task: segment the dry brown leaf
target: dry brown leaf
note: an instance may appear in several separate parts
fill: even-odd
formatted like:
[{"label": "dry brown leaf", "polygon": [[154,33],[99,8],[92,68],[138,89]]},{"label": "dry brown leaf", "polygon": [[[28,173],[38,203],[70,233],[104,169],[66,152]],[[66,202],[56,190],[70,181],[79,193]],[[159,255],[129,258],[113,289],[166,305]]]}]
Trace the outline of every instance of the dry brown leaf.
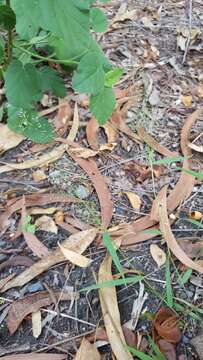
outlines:
[{"label": "dry brown leaf", "polygon": [[[167,208],[168,206],[169,213],[173,212],[179,205],[180,204],[188,198],[192,192],[195,182],[195,177],[189,174],[184,171],[182,171],[179,179],[173,190],[170,193],[167,199]],[[185,170],[191,170],[191,165],[190,167],[191,162],[189,159],[185,159],[182,168]]]},{"label": "dry brown leaf", "polygon": [[110,122],[114,128],[119,130],[128,136],[134,141],[137,143],[140,143],[140,137],[131,130],[126,124],[123,119],[121,114],[119,110],[117,110],[112,114]]},{"label": "dry brown leaf", "polygon": [[182,103],[186,106],[184,107],[190,107],[192,104],[192,100],[193,100],[191,95],[182,95],[181,98]]},{"label": "dry brown leaf", "polygon": [[126,194],[132,206],[135,210],[139,211],[141,206],[141,201],[140,197],[136,194],[132,192],[128,191],[124,192],[124,194]]},{"label": "dry brown leaf", "polygon": [[78,147],[80,148],[71,148],[69,149],[72,153],[74,156],[85,159],[89,159],[88,158],[96,156],[99,152],[100,151],[94,151],[94,150],[82,147]]},{"label": "dry brown leaf", "polygon": [[198,335],[194,337],[191,341],[192,344],[195,348],[199,356],[199,360],[203,360],[203,330],[201,329]]},{"label": "dry brown leaf", "polygon": [[58,223],[63,223],[65,218],[64,212],[62,211],[57,211],[54,216],[55,221],[58,225]]},{"label": "dry brown leaf", "polygon": [[158,266],[159,267],[160,267],[165,264],[166,260],[166,255],[164,251],[156,244],[151,244],[150,247],[150,252],[152,257]]},{"label": "dry brown leaf", "polygon": [[88,360],[86,359],[93,360],[100,360],[101,358],[101,357],[95,345],[90,343],[86,338],[83,338],[82,342],[78,351],[77,352],[75,359],[76,360]]},{"label": "dry brown leaf", "polygon": [[160,308],[156,314],[153,324],[159,336],[167,341],[171,343],[176,343],[180,341],[181,337],[181,333],[180,329],[178,325],[178,318],[171,309],[162,307],[164,308]]},{"label": "dry brown leaf", "polygon": [[48,250],[48,249],[33,233],[26,231],[25,227],[24,229],[24,224],[26,224],[26,218],[27,216],[25,204],[25,196],[23,196],[22,204],[21,219],[22,232],[25,240],[28,246],[36,256],[41,257],[47,256],[49,251]]},{"label": "dry brown leaf", "polygon": [[[41,206],[53,203],[61,202],[64,203],[76,203],[80,201],[80,200],[72,196],[71,196],[64,194],[57,194],[45,193],[45,194],[38,192],[37,192],[30,195],[25,195],[25,199],[26,207],[37,206],[35,205]],[[22,197],[18,197],[8,201],[5,209],[4,213],[0,215],[0,230],[2,231],[7,225],[8,227],[8,221],[10,217],[15,212],[21,209],[22,209],[23,203],[23,199]]]},{"label": "dry brown leaf", "polygon": [[154,202],[156,204],[157,208],[157,212],[160,224],[160,229],[165,240],[167,244],[171,251],[177,258],[181,262],[188,267],[201,273],[203,273],[203,267],[199,265],[188,257],[184,252],[177,242],[172,232],[170,222],[168,217],[167,208],[167,201],[166,197],[167,187],[164,187],[159,193],[156,198]]},{"label": "dry brown leaf", "polygon": [[[116,293],[116,290],[114,286],[110,287],[107,287],[99,289],[99,294],[103,317],[106,330],[108,338],[112,348],[112,350],[115,355],[117,360],[131,360],[133,359],[132,355],[128,352],[127,347],[121,325],[119,309],[118,308]],[[101,265],[99,271],[99,277],[98,282],[101,283],[107,281],[112,281],[113,279],[111,270],[112,260],[110,256],[107,254]]]},{"label": "dry brown leaf", "polygon": [[68,135],[67,140],[74,141],[76,137],[79,127],[79,115],[77,103],[76,101],[74,109],[73,121],[70,131]]},{"label": "dry brown leaf", "polygon": [[[24,298],[14,301],[11,306],[9,310],[7,320],[7,324],[9,331],[11,335],[16,331],[23,320],[27,315],[37,311],[41,308],[49,305],[53,303],[53,300],[48,291],[42,291],[40,292],[25,296]],[[56,298],[62,300],[72,300],[77,298],[77,293],[74,293],[70,291],[71,292],[65,293],[67,292],[54,292],[55,299]]]},{"label": "dry brown leaf", "polygon": [[200,253],[201,249],[202,249],[203,239],[199,238],[200,239],[196,238],[194,242],[192,241],[195,239],[187,238],[178,238],[177,241],[180,246],[185,253],[186,253],[188,257],[192,258],[196,258]]},{"label": "dry brown leaf", "polygon": [[98,150],[100,145],[99,142],[98,135],[100,127],[99,126],[98,122],[93,118],[91,118],[88,122],[86,128],[86,134],[88,143],[92,150]]},{"label": "dry brown leaf", "polygon": [[55,213],[58,209],[54,207],[46,208],[36,207],[34,207],[27,210],[27,212],[28,215],[51,215]]},{"label": "dry brown leaf", "polygon": [[13,273],[7,276],[7,277],[0,280],[0,289],[1,289],[11,280],[15,277],[16,273]]},{"label": "dry brown leaf", "polygon": [[[9,289],[13,287],[22,286],[36,277],[48,269],[52,266],[66,260],[65,256],[64,256],[59,247],[57,249],[51,252],[45,257],[32,265],[31,267],[20,274],[1,289],[1,292],[7,291]],[[83,231],[78,232],[70,236],[60,244],[70,250],[79,253],[77,254],[82,254],[88,247],[92,243],[96,236],[98,231],[96,228],[91,228],[91,229]]]},{"label": "dry brown leaf", "polygon": [[40,335],[42,330],[42,326],[41,311],[39,310],[37,311],[32,313],[32,328],[33,336],[34,338],[38,338]]},{"label": "dry brown leaf", "polygon": [[14,355],[4,356],[0,358],[3,360],[64,360],[68,357],[67,356],[66,354],[51,354],[43,353],[37,354],[35,351],[34,353],[30,353]]},{"label": "dry brown leaf", "polygon": [[[100,127],[98,123],[95,118],[91,118],[88,122],[86,129],[86,134],[88,143],[91,148],[92,149],[96,151],[100,149],[99,136]],[[109,143],[115,143],[117,139],[117,133],[112,125],[108,122],[105,125],[101,126],[102,129],[103,128],[107,136],[108,142]]]},{"label": "dry brown leaf", "polygon": [[111,194],[105,181],[105,179],[101,174],[97,166],[96,162],[92,159],[82,159],[75,156],[70,152],[68,150],[68,153],[88,175],[90,178],[93,184],[98,196],[100,204],[101,209],[102,225],[106,228],[107,228],[111,220],[113,213],[113,204],[111,198]]},{"label": "dry brown leaf", "polygon": [[203,110],[203,108],[200,108],[192,113],[186,120],[182,129],[181,134],[181,149],[184,156],[187,157],[191,156],[191,151],[188,145],[190,142],[189,138],[191,129],[193,125],[197,120],[201,114]]},{"label": "dry brown leaf", "polygon": [[197,152],[203,153],[203,145],[197,145],[193,143],[189,143],[188,145],[190,149],[191,149]]},{"label": "dry brown leaf", "polygon": [[21,143],[25,138],[23,135],[19,134],[16,133],[10,130],[7,125],[3,124],[0,124],[0,154],[4,153],[6,151],[15,147]]},{"label": "dry brown leaf", "polygon": [[115,27],[115,24],[119,22],[122,22],[126,20],[135,20],[137,18],[138,12],[137,14],[137,9],[133,9],[131,10],[127,10],[124,12],[120,12],[118,11],[116,15],[114,17],[111,22],[111,26],[114,27]]},{"label": "dry brown leaf", "polygon": [[91,228],[93,227],[91,226],[87,224],[86,224],[80,220],[75,217],[69,216],[67,215],[65,218],[66,222],[72,225],[79,230],[87,230]]},{"label": "dry brown leaf", "polygon": [[33,172],[32,175],[34,181],[39,182],[44,180],[48,177],[47,176],[43,170],[37,170]]},{"label": "dry brown leaf", "polygon": [[32,259],[27,256],[24,256],[18,255],[12,258],[9,258],[9,259],[1,263],[0,264],[0,272],[4,270],[6,267],[17,266],[21,266],[30,267],[34,263]]},{"label": "dry brown leaf", "polygon": [[54,221],[50,216],[44,215],[43,215],[35,221],[35,226],[40,230],[53,233],[56,234],[58,233],[58,229]]},{"label": "dry brown leaf", "polygon": [[176,350],[174,344],[172,344],[163,339],[159,339],[161,340],[158,340],[158,344],[161,351],[165,356],[167,360],[175,360],[177,359],[176,354]]},{"label": "dry brown leaf", "polygon": [[118,144],[114,143],[106,143],[108,144],[104,144],[100,145],[99,150],[95,151],[96,150],[88,149],[83,147],[77,148],[70,148],[69,150],[76,156],[84,159],[88,159],[89,157],[93,157],[100,153],[101,152],[105,150],[107,150],[112,151],[115,147]]},{"label": "dry brown leaf", "polygon": [[173,157],[178,155],[178,153],[177,152],[173,152],[163,146],[152,137],[150,136],[152,135],[147,134],[146,129],[145,131],[144,127],[142,127],[138,129],[138,133],[141,139],[154,150],[162,155],[163,155],[167,157]]},{"label": "dry brown leaf", "polygon": [[29,160],[27,160],[22,163],[7,163],[6,165],[0,166],[0,174],[7,172],[9,172],[15,170],[21,170],[43,166],[55,161],[62,157],[68,146],[67,144],[62,144],[49,152],[49,153],[42,155],[35,159]]},{"label": "dry brown leaf", "polygon": [[92,261],[84,256],[79,254],[76,252],[70,250],[64,246],[59,243],[58,244],[65,258],[75,265],[76,265],[83,268],[89,266]]},{"label": "dry brown leaf", "polygon": [[58,112],[56,116],[53,121],[54,125],[55,128],[58,135],[59,136],[63,136],[67,130],[69,123],[72,117],[72,111],[68,98],[64,98],[66,99],[59,99],[58,110]]}]

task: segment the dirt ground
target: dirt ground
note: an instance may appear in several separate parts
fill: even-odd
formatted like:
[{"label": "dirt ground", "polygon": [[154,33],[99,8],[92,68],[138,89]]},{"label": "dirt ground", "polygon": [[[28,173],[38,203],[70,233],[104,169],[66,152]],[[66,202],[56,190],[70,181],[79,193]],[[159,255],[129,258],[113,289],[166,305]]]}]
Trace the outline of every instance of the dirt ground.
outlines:
[{"label": "dirt ground", "polygon": [[[132,131],[136,132],[140,125],[164,147],[181,156],[180,141],[181,130],[186,119],[191,113],[202,106],[203,94],[203,4],[200,0],[188,1],[184,0],[140,1],[112,1],[104,6],[109,18],[109,31],[103,35],[99,35],[98,39],[104,51],[114,64],[124,69],[124,74],[116,88],[129,90],[126,102],[119,98],[121,110],[125,116],[125,122]],[[69,360],[73,358],[83,335],[90,333],[103,324],[102,314],[97,290],[79,293],[79,298],[72,303],[68,301],[60,301],[56,309],[55,305],[44,306],[41,311],[43,324],[41,335],[37,338],[33,338],[31,316],[27,316],[13,335],[9,336],[6,319],[10,304],[14,301],[27,295],[49,289],[62,292],[68,289],[78,291],[94,283],[106,251],[93,243],[84,254],[93,261],[88,268],[77,267],[68,262],[55,265],[22,287],[13,288],[0,295],[0,356],[14,353],[39,352],[57,352],[67,354]],[[112,152],[101,152],[94,158],[102,175],[104,176],[113,200],[113,215],[110,226],[131,222],[149,213],[154,198],[165,184],[172,191],[180,176],[177,166],[181,167],[181,162],[154,166],[155,172],[149,171],[145,178],[140,178],[132,164],[139,164],[143,169],[150,168],[152,161],[164,158],[144,143],[138,143],[121,131],[118,131],[117,145]],[[101,213],[97,195],[88,176],[74,160],[65,153],[60,159],[43,168],[47,178],[41,182],[33,180],[33,169],[9,172],[0,176],[0,189],[1,215],[4,211],[6,203],[12,197],[47,189],[49,193],[59,193],[74,196],[84,201],[78,203],[68,204],[59,203],[48,205],[43,208],[55,206],[69,216],[91,226],[101,226]],[[166,291],[166,270],[165,265],[158,267],[151,255],[150,244],[156,244],[167,253],[167,245],[159,235],[152,239],[127,248],[123,247],[119,252],[120,261],[124,269],[140,271],[148,277],[143,287],[146,297],[136,329],[141,334],[151,334],[152,328],[151,314],[156,314],[164,302]],[[181,360],[202,359],[202,355],[193,344],[193,338],[202,333],[203,321],[203,312],[198,312],[195,308],[202,309],[203,293],[203,280],[201,275],[194,271],[184,286],[180,285],[178,272],[184,269],[175,257],[171,257],[170,268],[173,296],[176,302],[184,306],[184,310],[178,313],[181,317],[181,339],[176,348],[176,359]],[[177,239],[202,240],[203,229],[187,221],[188,214],[195,211],[203,212],[203,186],[201,181],[197,180],[191,194],[179,207],[176,219],[172,226],[173,233]],[[34,262],[38,260],[27,246],[22,235],[12,240],[12,236],[18,228],[20,213],[16,212],[11,218],[7,230],[0,235],[0,259],[1,263],[18,255],[29,257]],[[133,303],[139,294],[140,283],[117,286],[117,296],[122,325],[130,321]],[[26,140],[17,147],[3,154],[0,159],[1,165],[8,162],[19,162],[33,158],[29,150],[34,144]],[[72,233],[59,226],[57,234],[40,230],[36,230],[36,235],[51,251]],[[71,92],[71,83],[67,79],[67,86],[71,106],[78,100],[80,119],[83,124],[91,118],[88,109],[82,106],[82,98]],[[13,273],[19,274],[24,270],[25,266],[11,265],[1,270],[1,280]],[[203,118],[200,117],[191,130],[191,142],[203,132]],[[130,191],[138,195],[141,201],[140,209],[134,209],[125,193]],[[81,146],[88,147],[84,124],[79,129],[76,140]],[[194,152],[195,171],[201,172],[203,168],[202,153]],[[104,359],[113,359],[109,345],[105,344],[99,348]],[[101,144],[107,142],[105,132],[101,130],[99,136]],[[197,141],[198,146],[202,144],[202,135]],[[118,271],[113,266],[113,274]]]}]

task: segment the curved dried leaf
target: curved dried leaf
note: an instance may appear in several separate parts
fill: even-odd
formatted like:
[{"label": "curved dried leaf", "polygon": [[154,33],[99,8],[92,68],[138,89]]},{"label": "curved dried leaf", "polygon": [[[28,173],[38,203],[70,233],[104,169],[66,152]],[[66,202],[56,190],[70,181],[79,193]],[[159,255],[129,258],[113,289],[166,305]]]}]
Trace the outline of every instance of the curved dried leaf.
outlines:
[{"label": "curved dried leaf", "polygon": [[200,108],[192,113],[186,120],[181,132],[181,148],[182,152],[185,157],[191,155],[191,151],[189,147],[189,141],[190,143],[189,137],[191,129],[193,125],[197,120],[201,114],[203,110],[203,108]]},{"label": "curved dried leaf", "polygon": [[188,145],[190,149],[191,149],[197,152],[203,153],[203,145],[197,145],[193,143],[189,143]]},{"label": "curved dried leaf", "polygon": [[15,266],[23,266],[30,267],[34,263],[32,259],[27,256],[24,256],[18,255],[5,261],[0,264],[0,273],[4,268],[8,267]]},{"label": "curved dried leaf", "polygon": [[46,215],[42,215],[42,216],[38,218],[35,222],[35,226],[36,226],[38,230],[40,230],[53,233],[56,234],[58,233],[58,229],[54,221],[51,217]]},{"label": "curved dried leaf", "polygon": [[67,140],[74,141],[76,137],[79,127],[79,115],[77,103],[76,101],[75,105],[73,118],[73,122],[69,133],[67,139]]},{"label": "curved dried leaf", "polygon": [[170,222],[168,217],[167,208],[167,201],[166,197],[167,187],[164,187],[159,193],[156,199],[155,198],[155,203],[157,207],[157,212],[159,219],[160,225],[160,229],[166,242],[168,246],[172,252],[177,258],[181,262],[188,267],[201,273],[203,273],[203,267],[199,265],[188,257],[179,245],[176,240],[172,232]]},{"label": "curved dried leaf", "polygon": [[88,143],[93,150],[98,150],[100,149],[99,136],[100,127],[103,128],[107,136],[108,142],[109,143],[115,143],[117,139],[117,133],[113,126],[108,122],[104,125],[103,126],[99,126],[98,122],[93,118],[91,118],[88,122],[86,129],[86,134]]},{"label": "curved dried leaf", "polygon": [[141,206],[141,201],[140,197],[136,194],[130,191],[127,191],[123,193],[126,194],[132,206],[135,210],[139,211]]},{"label": "curved dried leaf", "polygon": [[99,142],[98,135],[100,127],[96,119],[92,118],[88,121],[86,128],[86,134],[88,143],[92,150],[98,150],[100,145]]},{"label": "curved dried leaf", "polygon": [[82,342],[78,351],[77,352],[75,359],[76,360],[85,360],[89,359],[94,360],[100,360],[101,358],[101,357],[95,345],[90,343],[86,338],[83,338]]},{"label": "curved dried leaf", "polygon": [[160,339],[158,342],[159,347],[161,351],[165,356],[167,360],[175,360],[177,359],[176,354],[176,350],[173,344],[170,343],[163,339]]},{"label": "curved dried leaf", "polygon": [[[99,294],[102,311],[106,330],[108,338],[110,342],[113,352],[118,360],[131,360],[133,359],[132,355],[128,351],[123,332],[121,327],[120,316],[118,307],[116,294],[116,290],[114,286],[110,287],[106,287],[99,289]],[[99,277],[98,281],[101,283],[107,281],[112,281],[113,279],[111,270],[112,260],[110,256],[107,254],[101,265],[99,271]]]},{"label": "curved dried leaf", "polygon": [[172,343],[176,343],[180,341],[181,337],[181,332],[177,322],[178,322],[178,318],[177,317],[173,312],[173,311],[168,308],[160,308],[157,313],[154,320],[154,326],[159,336],[167,341]]},{"label": "curved dried leaf", "polygon": [[150,135],[145,131],[144,127],[138,129],[138,133],[141,139],[154,150],[162,155],[163,155],[167,157],[174,157],[178,155],[178,153],[177,152],[173,152],[163,146],[158,142]]},{"label": "curved dried leaf", "polygon": [[[7,324],[9,331],[11,335],[16,331],[23,320],[28,314],[36,312],[42,307],[48,306],[49,305],[53,303],[53,298],[47,291],[44,291],[29,295],[28,295],[21,299],[14,301],[11,306],[9,310],[7,320]],[[71,300],[76,298],[77,297],[77,293],[69,292],[70,293],[60,292],[54,292],[54,296],[59,299],[62,300]]]},{"label": "curved dried leaf", "polygon": [[0,154],[4,153],[6,151],[15,147],[21,143],[25,138],[23,135],[19,134],[16,133],[9,129],[7,125],[3,124],[0,124]]},{"label": "curved dried leaf", "polygon": [[[65,133],[68,127],[70,121],[72,117],[72,110],[67,97],[64,99],[59,99],[59,103],[57,108],[58,110],[58,112],[56,116],[53,121],[54,125],[55,128],[58,135],[59,136],[63,136]],[[54,107],[50,109],[44,110],[44,112],[48,111],[52,109],[53,109],[54,112],[56,109],[56,107]],[[44,114],[47,115],[47,113]]]},{"label": "curved dried leaf", "polygon": [[65,355],[67,354],[48,354],[46,353],[36,354],[36,351],[35,353],[31,353],[14,355],[4,356],[0,358],[3,360],[65,360],[67,356]]},{"label": "curved dried leaf", "polygon": [[48,255],[49,250],[48,249],[34,234],[25,230],[24,231],[23,224],[27,223],[26,222],[26,216],[27,216],[25,204],[25,196],[23,196],[23,199],[21,216],[22,232],[25,240],[28,246],[36,256],[40,257],[40,258]]},{"label": "curved dried leaf", "polygon": [[58,244],[62,252],[66,259],[70,261],[72,263],[80,267],[86,267],[90,265],[91,261],[90,259],[86,258],[86,257],[81,255],[76,252],[72,251],[68,249],[64,246],[59,243]]},{"label": "curved dried leaf", "polygon": [[152,257],[158,266],[159,267],[160,267],[165,264],[166,260],[166,255],[164,251],[156,244],[151,244],[150,247],[150,252]]},{"label": "curved dried leaf", "polygon": [[14,170],[22,170],[31,168],[36,167],[40,167],[48,164],[57,160],[62,157],[67,148],[67,144],[62,144],[54,149],[48,153],[41,156],[35,159],[29,160],[27,160],[22,163],[7,163],[6,165],[0,166],[0,174],[7,172],[10,172]]},{"label": "curved dried leaf", "polygon": [[[52,266],[66,260],[65,256],[64,256],[59,247],[57,249],[49,253],[48,255],[32,265],[29,269],[27,269],[23,272],[13,279],[1,289],[1,292],[7,291],[9,289],[13,287],[23,286],[24,285],[48,269]],[[96,228],[91,228],[91,229],[83,231],[78,232],[70,236],[65,240],[61,244],[70,250],[79,253],[77,254],[82,254],[88,247],[92,243],[96,236],[98,231]]]},{"label": "curved dried leaf", "polygon": [[121,114],[117,109],[112,115],[110,121],[113,127],[114,128],[121,131],[122,132],[128,136],[134,141],[137,143],[140,143],[140,137],[129,128],[124,121]]},{"label": "curved dried leaf", "polygon": [[[53,203],[61,202],[64,203],[74,203],[79,202],[79,199],[75,198],[75,197],[64,194],[50,194],[52,193],[44,194],[39,192],[29,195],[25,195],[25,201],[26,207],[35,206],[41,206]],[[21,197],[17,197],[7,202],[6,208],[4,213],[0,215],[0,230],[4,230],[4,229],[8,224],[8,220],[13,213],[21,209],[22,209],[23,203],[23,198]]]},{"label": "curved dried leaf", "polygon": [[111,194],[105,181],[105,179],[101,174],[99,170],[95,161],[91,159],[87,159],[87,160],[79,158],[75,156],[69,151],[67,151],[68,153],[79,166],[87,173],[91,180],[97,193],[99,200],[101,209],[102,225],[106,228],[107,228],[111,220],[113,213],[113,205],[111,197]]}]

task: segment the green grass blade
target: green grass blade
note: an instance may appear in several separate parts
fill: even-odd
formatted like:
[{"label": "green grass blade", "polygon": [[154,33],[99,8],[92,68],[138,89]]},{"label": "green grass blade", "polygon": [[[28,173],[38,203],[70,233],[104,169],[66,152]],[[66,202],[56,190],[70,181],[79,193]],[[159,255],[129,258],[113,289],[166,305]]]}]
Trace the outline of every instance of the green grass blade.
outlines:
[{"label": "green grass blade", "polygon": [[184,172],[189,174],[201,180],[203,180],[203,174],[202,172],[198,172],[191,170],[186,169],[178,167],[175,168],[178,170],[184,171]]},{"label": "green grass blade", "polygon": [[188,269],[179,277],[179,281],[178,279],[180,285],[183,286],[189,279],[191,275],[193,270],[192,269]]},{"label": "green grass blade", "polygon": [[138,276],[134,276],[120,279],[111,280],[100,283],[94,284],[90,286],[84,288],[79,291],[80,292],[88,291],[97,289],[101,289],[102,288],[115,286],[124,285],[132,283],[134,283],[134,284],[142,280],[143,280],[143,276],[139,275]]},{"label": "green grass blade", "polygon": [[203,224],[200,222],[196,220],[192,219],[188,219],[186,218],[185,220],[193,224],[194,225],[199,226],[197,227],[203,229]]},{"label": "green grass blade", "polygon": [[143,234],[156,235],[162,235],[161,231],[157,229],[147,229],[140,232]]},{"label": "green grass blade", "polygon": [[170,264],[170,259],[169,255],[168,255],[165,266],[165,270],[166,286],[166,299],[168,306],[172,308],[173,306],[173,292],[171,282]]},{"label": "green grass blade", "polygon": [[103,236],[103,240],[104,244],[106,247],[112,258],[113,262],[115,265],[118,271],[124,279],[124,274],[122,266],[119,259],[115,245],[112,240],[108,232],[104,232]]},{"label": "green grass blade", "polygon": [[177,162],[183,162],[185,158],[181,156],[176,156],[178,157],[169,157],[159,160],[155,160],[151,163],[154,165],[162,165],[169,164]]},{"label": "green grass blade", "polygon": [[161,360],[166,360],[166,358],[162,352],[160,351],[159,347],[158,347],[150,336],[148,336],[148,339],[154,353],[157,357],[155,358]]},{"label": "green grass blade", "polygon": [[139,359],[144,360],[154,360],[151,356],[147,355],[144,353],[133,348],[129,346],[127,347],[130,352]]}]

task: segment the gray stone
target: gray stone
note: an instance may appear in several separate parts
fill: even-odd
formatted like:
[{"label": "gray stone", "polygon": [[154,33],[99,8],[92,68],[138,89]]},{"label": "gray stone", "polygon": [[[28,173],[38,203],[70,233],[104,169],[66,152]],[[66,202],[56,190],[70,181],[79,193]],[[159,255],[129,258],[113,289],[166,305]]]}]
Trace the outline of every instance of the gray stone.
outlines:
[{"label": "gray stone", "polygon": [[87,199],[89,197],[90,193],[90,192],[85,186],[81,185],[79,185],[75,191],[75,194],[78,198],[84,200],[82,199]]}]

